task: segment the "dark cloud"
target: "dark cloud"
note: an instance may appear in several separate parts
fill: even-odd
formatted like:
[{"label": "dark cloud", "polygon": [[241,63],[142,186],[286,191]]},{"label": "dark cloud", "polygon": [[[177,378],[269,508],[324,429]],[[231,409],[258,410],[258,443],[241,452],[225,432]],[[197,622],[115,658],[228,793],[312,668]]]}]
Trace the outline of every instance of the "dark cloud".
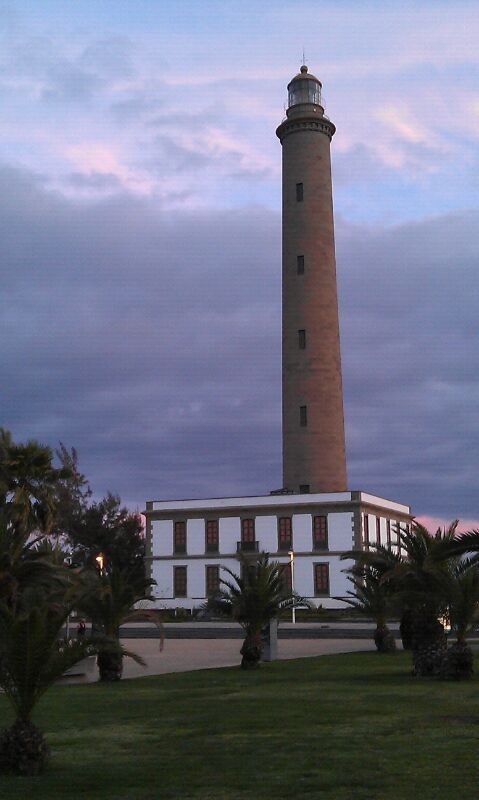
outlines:
[{"label": "dark cloud", "polygon": [[83,68],[91,73],[95,73],[114,80],[129,78],[133,77],[135,73],[134,60],[134,49],[133,44],[127,36],[117,36],[96,40],[84,48],[78,59],[78,64]]},{"label": "dark cloud", "polygon": [[[41,177],[5,170],[0,213],[5,298],[2,314],[2,422],[20,440],[33,436],[54,446],[59,439],[78,448],[82,465],[98,494],[116,490],[131,504],[141,506],[146,499],[264,492],[281,484],[280,453],[280,217],[262,209],[166,211],[157,200],[115,194],[98,203],[74,203],[44,189]],[[412,503],[416,513],[471,517],[476,514],[479,378],[476,247],[477,214],[463,213],[384,230],[360,227],[338,220],[337,237],[350,485]]]},{"label": "dark cloud", "polygon": [[5,42],[3,72],[5,76],[27,79],[38,88],[41,99],[48,102],[69,103],[88,100],[120,80],[127,80],[135,75],[133,46],[128,37],[112,37],[94,40],[82,48],[71,51],[63,41],[43,35],[31,36],[20,33]]},{"label": "dark cloud", "polygon": [[169,136],[165,134],[156,136],[153,143],[153,148],[155,152],[155,156],[146,166],[153,172],[158,171],[162,174],[190,171],[208,167],[214,160],[207,154],[183,147],[176,141],[174,135]]},{"label": "dark cloud", "polygon": [[102,190],[118,189],[122,183],[116,175],[110,173],[88,172],[90,173],[73,172],[66,176],[65,182],[70,185],[79,188]]},{"label": "dark cloud", "polygon": [[379,180],[384,181],[391,177],[397,175],[397,171],[387,167],[374,151],[373,148],[363,144],[358,144],[346,150],[335,152],[334,157],[334,172],[333,176],[335,185],[339,186],[363,183],[368,183]]},{"label": "dark cloud", "polygon": [[404,225],[379,233],[340,224],[338,234],[338,259],[345,269],[339,271],[344,304],[342,341],[347,411],[350,435],[350,473],[356,485],[366,485],[387,495],[397,494],[412,503],[417,513],[438,513],[452,516],[477,514],[475,492],[479,428],[476,409],[479,398],[479,364],[477,306],[478,287],[477,267],[478,253],[474,230],[479,222],[477,213],[464,213]]}]

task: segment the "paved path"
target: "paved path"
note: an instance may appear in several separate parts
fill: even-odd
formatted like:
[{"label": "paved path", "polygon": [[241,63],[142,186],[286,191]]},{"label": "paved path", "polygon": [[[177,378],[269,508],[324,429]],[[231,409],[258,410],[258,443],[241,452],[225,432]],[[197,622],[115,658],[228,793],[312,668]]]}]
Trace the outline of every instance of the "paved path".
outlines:
[{"label": "paved path", "polygon": [[[198,639],[166,639],[163,652],[159,652],[159,641],[154,639],[124,639],[123,643],[125,647],[143,656],[147,663],[147,667],[143,668],[130,659],[125,659],[124,678],[134,678],[138,677],[238,665],[241,659],[239,651],[241,644],[237,639],[202,640]],[[295,639],[278,641],[278,659],[290,659],[338,653],[369,650],[375,649],[372,640],[344,639],[337,640],[315,639]]]},{"label": "paved path", "polygon": [[[138,678],[147,676],[233,666],[238,666],[241,659],[240,651],[241,643],[238,639],[219,639],[215,640],[195,639],[166,639],[161,652],[158,639],[136,639],[121,639],[125,648],[142,656],[146,662],[146,667],[142,667],[130,658],[125,658],[123,678]],[[373,640],[344,639],[304,639],[282,640],[278,642],[278,659],[291,659],[339,653],[374,650]],[[98,680],[98,670],[91,659],[89,674],[64,677],[61,683],[77,683],[93,682]]]}]

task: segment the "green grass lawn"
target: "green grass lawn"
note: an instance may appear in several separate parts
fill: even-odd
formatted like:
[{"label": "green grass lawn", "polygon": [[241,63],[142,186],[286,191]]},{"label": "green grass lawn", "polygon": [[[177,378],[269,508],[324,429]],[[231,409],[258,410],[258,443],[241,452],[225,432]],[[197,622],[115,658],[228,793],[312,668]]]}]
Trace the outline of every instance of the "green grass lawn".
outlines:
[{"label": "green grass lawn", "polygon": [[[276,662],[249,674],[233,668],[123,681],[116,685],[57,686],[42,699],[35,720],[46,733],[54,755],[48,772],[34,779],[0,777],[1,800],[45,799],[127,800],[263,800],[267,798],[320,798],[324,800],[451,800],[477,797],[479,773],[479,680],[458,684],[414,679],[409,676],[410,660],[406,653],[382,657],[373,652]],[[11,714],[4,697],[0,697],[1,724],[10,724]]]}]

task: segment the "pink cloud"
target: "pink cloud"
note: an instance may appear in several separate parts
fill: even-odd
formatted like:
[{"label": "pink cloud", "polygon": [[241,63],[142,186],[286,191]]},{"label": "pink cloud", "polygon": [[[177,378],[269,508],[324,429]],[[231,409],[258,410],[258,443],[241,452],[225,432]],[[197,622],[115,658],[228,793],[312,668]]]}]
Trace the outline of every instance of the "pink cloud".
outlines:
[{"label": "pink cloud", "polygon": [[[433,534],[439,527],[444,528],[449,526],[453,520],[430,516],[426,515],[416,517],[417,522],[418,522],[425,527]],[[479,519],[464,519],[459,521],[458,532],[465,532],[474,529],[479,530]]]}]

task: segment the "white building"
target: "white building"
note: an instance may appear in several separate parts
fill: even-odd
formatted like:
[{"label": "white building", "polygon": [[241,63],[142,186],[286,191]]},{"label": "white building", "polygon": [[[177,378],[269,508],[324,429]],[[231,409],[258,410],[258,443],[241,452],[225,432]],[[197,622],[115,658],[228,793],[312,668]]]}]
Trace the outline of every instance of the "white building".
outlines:
[{"label": "white building", "polygon": [[181,607],[191,609],[204,603],[208,595],[218,587],[222,565],[239,574],[242,555],[253,557],[261,551],[267,551],[272,559],[285,564],[287,578],[293,560],[294,590],[316,605],[331,608],[344,606],[339,598],[344,597],[350,585],[344,571],[352,562],[339,560],[343,552],[360,549],[377,542],[395,549],[399,526],[408,525],[411,520],[410,507],[358,491],[326,494],[290,494],[196,500],[164,501],[150,501],[146,504],[148,559],[151,577],[158,582],[153,591],[157,607],[172,608]]}]

